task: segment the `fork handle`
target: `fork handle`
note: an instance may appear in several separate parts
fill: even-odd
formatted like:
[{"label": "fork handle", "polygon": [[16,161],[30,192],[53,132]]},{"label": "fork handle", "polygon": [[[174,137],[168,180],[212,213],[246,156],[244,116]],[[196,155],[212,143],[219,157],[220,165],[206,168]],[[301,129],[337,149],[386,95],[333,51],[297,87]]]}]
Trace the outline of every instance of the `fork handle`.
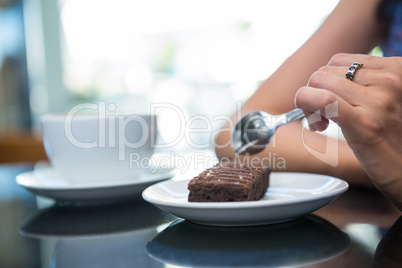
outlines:
[{"label": "fork handle", "polygon": [[277,127],[278,127],[291,122],[304,118],[305,116],[302,110],[303,109],[297,108],[281,115],[277,116]]},{"label": "fork handle", "polygon": [[305,116],[302,110],[303,109],[297,108],[292,110],[286,114],[287,123],[304,118]]}]

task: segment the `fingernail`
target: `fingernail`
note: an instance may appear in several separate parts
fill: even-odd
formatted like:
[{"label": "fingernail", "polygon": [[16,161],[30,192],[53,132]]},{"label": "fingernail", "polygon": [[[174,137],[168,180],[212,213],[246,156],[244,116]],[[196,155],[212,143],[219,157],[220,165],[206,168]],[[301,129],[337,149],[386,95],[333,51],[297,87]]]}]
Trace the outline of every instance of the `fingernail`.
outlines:
[{"label": "fingernail", "polygon": [[309,130],[314,131],[314,132],[318,130],[314,127],[314,125],[313,124],[309,124]]},{"label": "fingernail", "polygon": [[297,105],[296,99],[297,101],[297,96],[299,92],[301,89],[299,89],[296,93],[294,99],[294,106],[297,108],[299,108]]}]

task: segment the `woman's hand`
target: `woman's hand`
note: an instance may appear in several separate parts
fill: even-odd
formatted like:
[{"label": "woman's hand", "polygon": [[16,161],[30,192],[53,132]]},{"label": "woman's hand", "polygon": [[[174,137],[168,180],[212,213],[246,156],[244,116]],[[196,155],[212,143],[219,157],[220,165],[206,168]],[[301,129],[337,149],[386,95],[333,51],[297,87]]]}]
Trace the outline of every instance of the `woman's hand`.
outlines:
[{"label": "woman's hand", "polygon": [[[310,129],[321,131],[326,129],[329,118],[340,126],[347,141],[357,158],[377,188],[387,196],[402,210],[402,57],[392,57],[388,58],[351,54],[336,54],[327,65],[321,68],[311,76],[308,85],[299,89],[295,98],[296,106],[303,109],[309,121]],[[363,67],[356,72],[352,82],[345,77],[349,67],[355,62],[363,63]]]}]

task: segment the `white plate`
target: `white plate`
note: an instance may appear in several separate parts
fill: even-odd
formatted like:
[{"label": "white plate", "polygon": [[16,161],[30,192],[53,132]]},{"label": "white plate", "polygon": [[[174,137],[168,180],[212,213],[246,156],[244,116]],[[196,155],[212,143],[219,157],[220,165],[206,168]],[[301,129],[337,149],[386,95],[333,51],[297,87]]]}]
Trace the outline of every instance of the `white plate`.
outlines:
[{"label": "white plate", "polygon": [[36,195],[54,199],[65,204],[84,205],[95,205],[113,203],[140,197],[143,190],[153,184],[172,177],[176,172],[171,169],[164,170],[158,169],[158,173],[143,173],[140,177],[129,180],[104,183],[94,183],[88,184],[72,185],[51,168],[41,168],[36,170],[20,174],[16,178],[17,184],[23,187],[32,193]]},{"label": "white plate", "polygon": [[145,200],[155,205],[164,211],[185,219],[198,223],[207,225],[224,226],[240,226],[269,224],[287,221],[297,218],[323,207],[348,189],[348,184],[343,180],[328,176],[316,174],[302,173],[271,173],[270,178],[270,186],[264,197],[258,201],[238,202],[187,202],[188,194],[187,187],[189,180],[174,180],[158,183],[147,188],[142,195]]}]

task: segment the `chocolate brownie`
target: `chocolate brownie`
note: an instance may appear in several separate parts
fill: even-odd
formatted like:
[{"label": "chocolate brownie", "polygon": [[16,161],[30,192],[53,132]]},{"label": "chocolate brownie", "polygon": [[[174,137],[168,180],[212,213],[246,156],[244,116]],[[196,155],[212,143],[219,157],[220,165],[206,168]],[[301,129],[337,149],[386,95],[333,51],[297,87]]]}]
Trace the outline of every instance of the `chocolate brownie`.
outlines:
[{"label": "chocolate brownie", "polygon": [[265,166],[260,163],[246,163],[231,161],[224,162],[221,162],[211,168],[204,171],[189,182],[188,187],[190,191],[188,198],[188,202],[215,202],[238,201],[248,201],[257,200],[263,197],[269,185],[269,178],[270,170],[269,166]]}]

